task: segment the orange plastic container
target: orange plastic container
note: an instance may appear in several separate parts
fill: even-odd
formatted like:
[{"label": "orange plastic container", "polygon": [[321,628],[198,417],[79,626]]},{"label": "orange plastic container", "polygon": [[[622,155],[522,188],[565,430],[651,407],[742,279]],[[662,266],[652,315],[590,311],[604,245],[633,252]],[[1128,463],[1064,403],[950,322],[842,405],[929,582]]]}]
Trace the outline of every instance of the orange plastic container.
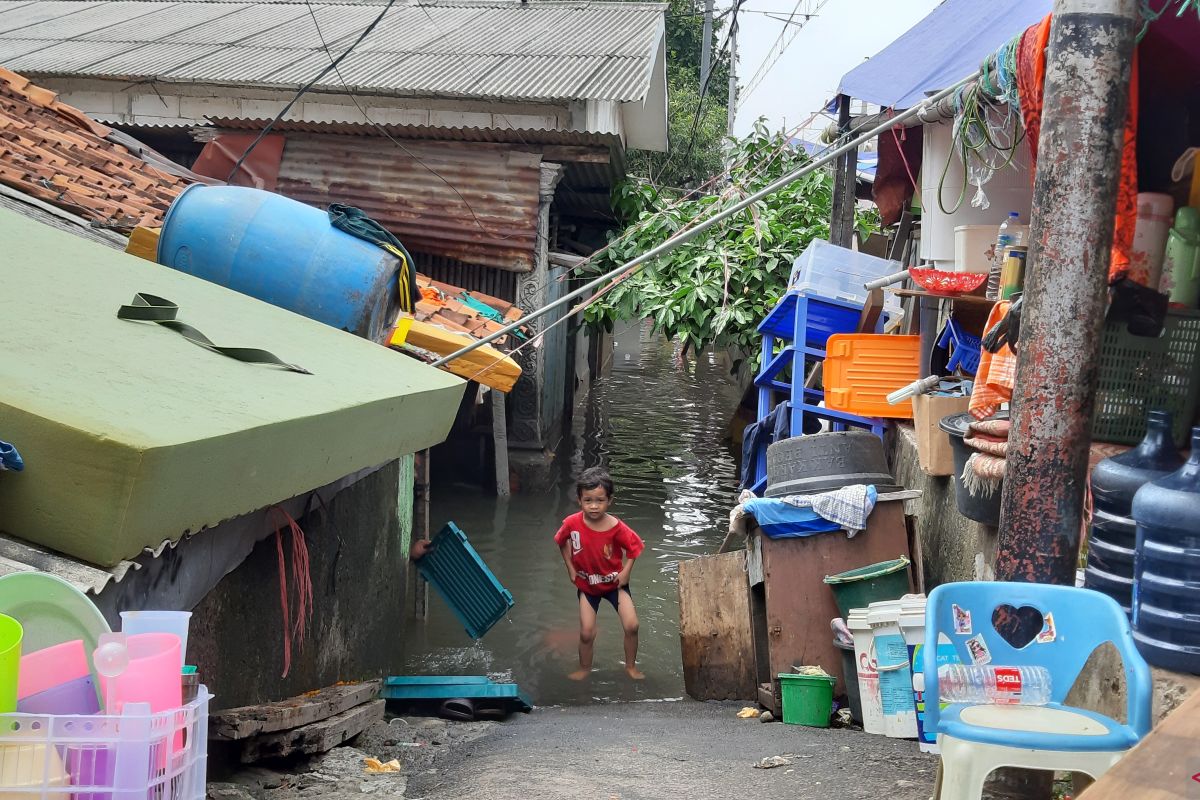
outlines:
[{"label": "orange plastic container", "polygon": [[913,415],[911,399],[895,405],[887,403],[887,395],[919,379],[919,336],[904,336],[873,334],[836,334],[829,337],[823,371],[826,408],[871,417],[911,419]]}]

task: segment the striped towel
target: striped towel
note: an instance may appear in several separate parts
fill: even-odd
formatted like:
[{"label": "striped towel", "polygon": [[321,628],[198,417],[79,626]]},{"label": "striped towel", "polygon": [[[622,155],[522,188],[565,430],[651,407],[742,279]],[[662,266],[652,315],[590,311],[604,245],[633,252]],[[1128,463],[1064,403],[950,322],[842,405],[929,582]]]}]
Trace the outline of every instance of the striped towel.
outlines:
[{"label": "striped towel", "polygon": [[[1006,344],[1000,351],[994,354],[982,348],[980,362],[969,406],[969,412],[977,419],[985,419],[996,413],[1001,404],[1011,401],[1015,383],[1016,363],[1016,356]],[[994,305],[985,326],[985,334],[997,325],[1005,317],[1011,304],[1007,301],[1001,301]]]}]

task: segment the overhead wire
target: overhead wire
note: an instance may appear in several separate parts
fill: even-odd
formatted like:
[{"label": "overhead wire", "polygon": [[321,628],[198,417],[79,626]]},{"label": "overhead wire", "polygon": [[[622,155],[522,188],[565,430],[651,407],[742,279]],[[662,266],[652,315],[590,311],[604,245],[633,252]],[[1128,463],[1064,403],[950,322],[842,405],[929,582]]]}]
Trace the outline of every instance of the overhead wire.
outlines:
[{"label": "overhead wire", "polygon": [[380,12],[340,56],[331,61],[330,65],[324,68],[306,84],[301,87],[289,101],[263,129],[242,154],[235,163],[226,182],[231,182],[246,159],[275,126],[307,92],[331,71],[336,69],[339,64],[373,31],[395,4],[396,0],[387,0],[386,4]]},{"label": "overhead wire", "polygon": [[[745,102],[762,84],[766,77],[798,37],[800,33],[810,20],[827,4],[829,0],[821,0],[809,11],[805,11],[803,22],[797,23],[793,20],[802,3],[808,0],[798,0],[792,12],[785,22],[775,43],[769,50],[754,75],[747,83],[746,89],[739,93],[739,105]],[[790,32],[792,37],[784,44],[783,39]],[[791,29],[794,24],[796,28]]]},{"label": "overhead wire", "polygon": [[[702,83],[688,143],[684,157],[685,162],[690,158],[695,143],[699,125],[712,76],[715,70],[710,70]],[[713,60],[718,61],[723,53],[727,51],[733,38],[736,34],[738,23],[737,17],[741,6],[748,0],[735,0],[730,13],[730,21],[726,37],[724,42]],[[731,65],[731,69],[736,69],[736,65]],[[708,46],[707,41],[704,46]]]}]

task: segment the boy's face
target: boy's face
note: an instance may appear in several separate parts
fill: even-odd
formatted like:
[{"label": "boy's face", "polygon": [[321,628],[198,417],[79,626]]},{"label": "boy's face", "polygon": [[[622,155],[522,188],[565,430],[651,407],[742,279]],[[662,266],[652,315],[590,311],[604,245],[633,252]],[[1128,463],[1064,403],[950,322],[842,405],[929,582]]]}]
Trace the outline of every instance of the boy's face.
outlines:
[{"label": "boy's face", "polygon": [[579,503],[587,521],[597,522],[603,520],[611,504],[611,498],[603,486],[583,490],[579,496]]}]

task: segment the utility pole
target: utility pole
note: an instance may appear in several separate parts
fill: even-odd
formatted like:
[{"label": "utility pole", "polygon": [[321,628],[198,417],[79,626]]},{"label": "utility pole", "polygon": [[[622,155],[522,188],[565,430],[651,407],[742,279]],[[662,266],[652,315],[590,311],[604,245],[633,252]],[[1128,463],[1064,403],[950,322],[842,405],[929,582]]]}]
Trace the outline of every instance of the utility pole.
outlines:
[{"label": "utility pole", "polygon": [[730,64],[728,90],[727,121],[727,134],[732,136],[736,117],[737,95],[737,39],[738,27],[737,12],[743,0],[735,0],[731,18],[729,35],[730,53]]},{"label": "utility pole", "polygon": [[713,19],[715,0],[706,0],[703,24],[701,51],[700,82],[701,92],[706,84],[711,67]]},{"label": "utility pole", "polygon": [[[1042,121],[1033,198],[1027,271],[1001,511],[995,575],[997,580],[1073,585],[1078,559],[1099,356],[1134,49],[1139,0],[1055,0],[1046,62]],[[1045,772],[1003,769],[996,772],[990,791],[995,798],[1049,798],[1051,781]]]},{"label": "utility pole", "polygon": [[[834,182],[830,239],[832,244],[848,248],[852,246],[854,231],[854,214],[856,206],[857,162],[857,148],[844,153],[839,159],[834,172]],[[845,95],[838,95],[838,130],[839,140],[849,134],[851,127],[851,98]]]},{"label": "utility pole", "polygon": [[1138,0],[1055,0],[1046,62],[1043,112],[1033,200],[1028,263],[1002,503],[996,570],[996,579],[1073,585],[1078,555],[1095,394],[1098,356],[1104,314],[1135,37],[1138,29]]}]

